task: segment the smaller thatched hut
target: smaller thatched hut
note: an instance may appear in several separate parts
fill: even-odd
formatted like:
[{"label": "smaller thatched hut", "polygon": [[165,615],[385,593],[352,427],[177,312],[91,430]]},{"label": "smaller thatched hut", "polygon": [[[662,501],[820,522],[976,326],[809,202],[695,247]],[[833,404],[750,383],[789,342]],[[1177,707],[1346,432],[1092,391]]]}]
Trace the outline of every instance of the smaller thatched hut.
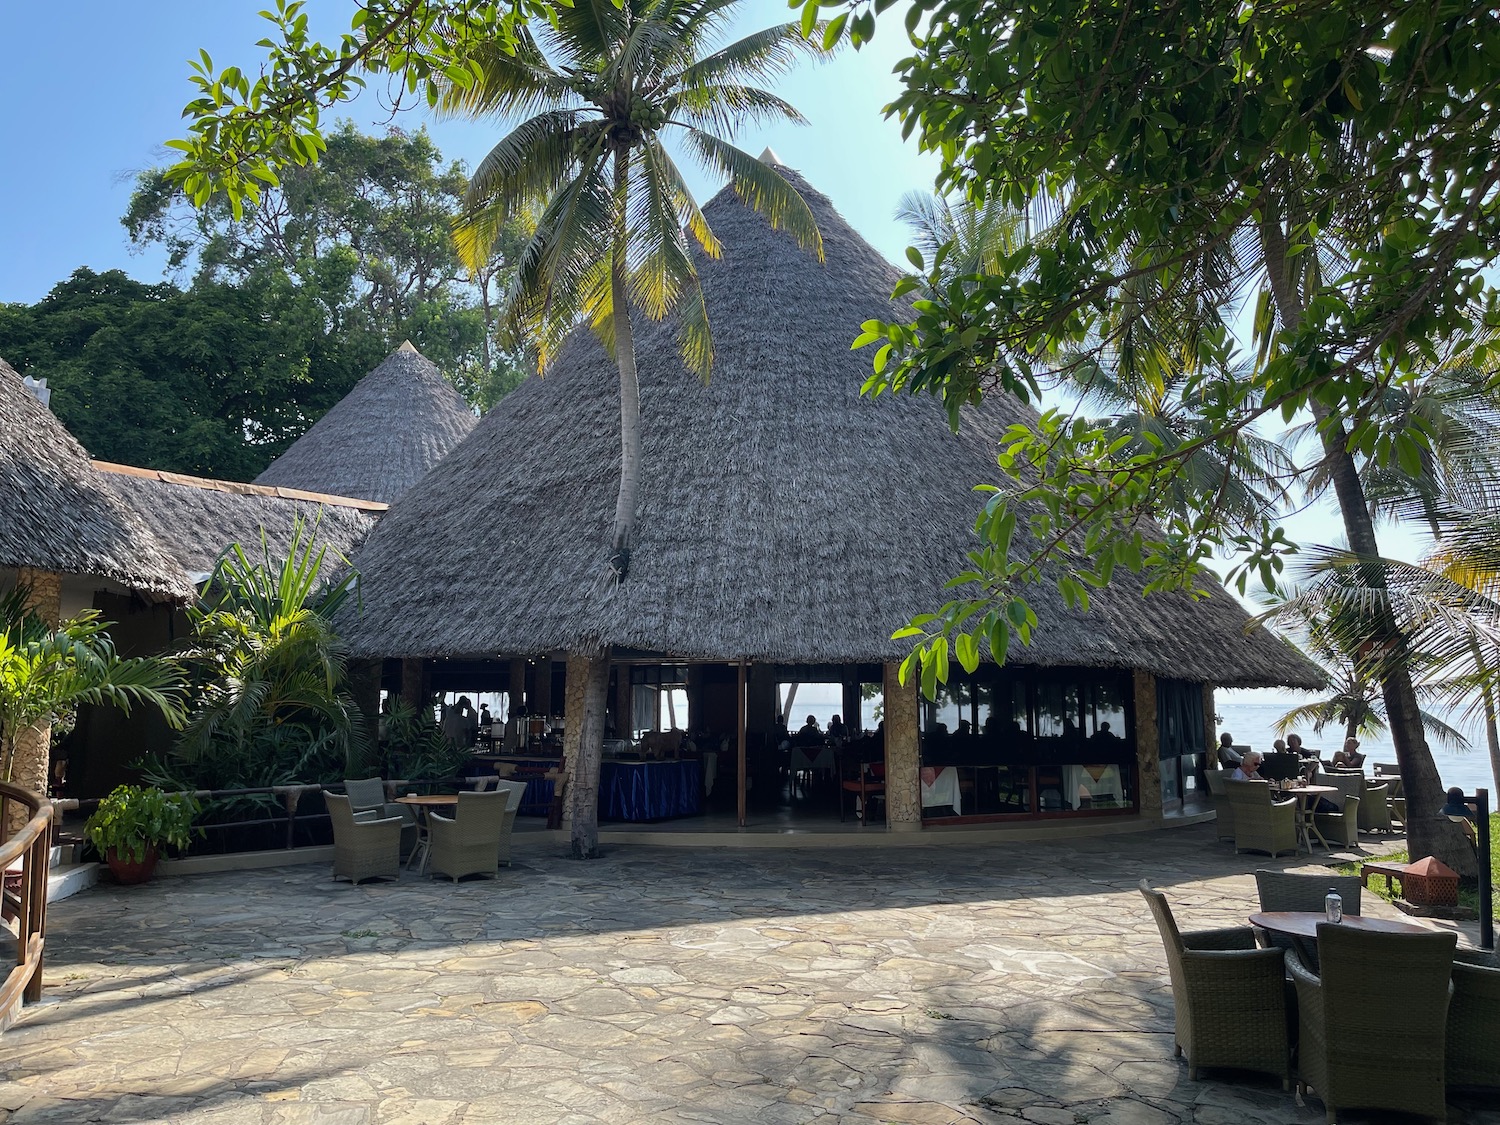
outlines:
[{"label": "smaller thatched hut", "polygon": [[440,371],[408,341],[365,377],[258,477],[255,484],[303,489],[318,493],[389,503],[398,498],[472,431],[478,421],[464,399],[443,377]]},{"label": "smaller thatched hut", "polygon": [[196,581],[206,578],[225,549],[236,542],[254,557],[263,538],[273,554],[284,553],[290,544],[294,525],[299,519],[333,559],[350,556],[388,505],[378,502],[261,485],[252,485],[95,462],[111,486],[151,530]]}]

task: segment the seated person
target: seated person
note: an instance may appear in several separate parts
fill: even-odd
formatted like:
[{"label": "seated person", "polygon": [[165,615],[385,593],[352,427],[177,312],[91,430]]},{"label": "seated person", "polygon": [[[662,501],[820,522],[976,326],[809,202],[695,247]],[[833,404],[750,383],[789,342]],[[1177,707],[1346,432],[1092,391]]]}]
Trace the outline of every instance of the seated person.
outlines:
[{"label": "seated person", "polygon": [[1120,742],[1119,736],[1114,733],[1109,722],[1105,721],[1099,724],[1098,730],[1090,737],[1090,741],[1096,745],[1106,745]]},{"label": "seated person", "polygon": [[819,725],[815,715],[809,714],[804,724],[797,733],[797,740],[804,744],[816,742],[821,742],[824,736],[823,732]]},{"label": "seated person", "polygon": [[1273,741],[1273,753],[1282,753],[1287,752],[1288,748],[1286,741],[1279,738]]},{"label": "seated person", "polygon": [[1305,747],[1301,735],[1294,733],[1287,735],[1286,747],[1289,752],[1295,753],[1304,759],[1317,759],[1317,751]]},{"label": "seated person", "polygon": [[1333,768],[1362,769],[1367,756],[1359,751],[1360,742],[1357,738],[1349,737],[1345,741],[1342,749],[1334,754],[1331,764]]},{"label": "seated person", "polygon": [[833,739],[840,740],[846,737],[847,731],[840,715],[836,713],[831,718],[829,726],[826,732],[828,738]]},{"label": "seated person", "polygon": [[1254,781],[1263,780],[1260,776],[1258,770],[1263,757],[1260,752],[1252,750],[1246,753],[1240,763],[1231,774],[1231,780],[1244,781]]},{"label": "seated person", "polygon": [[1218,753],[1220,763],[1224,768],[1237,767],[1241,762],[1241,754],[1235,750],[1233,744],[1234,740],[1231,733],[1226,732],[1220,735]]},{"label": "seated person", "polygon": [[972,725],[968,719],[961,719],[958,724],[956,734],[960,737],[969,736],[972,732]]}]

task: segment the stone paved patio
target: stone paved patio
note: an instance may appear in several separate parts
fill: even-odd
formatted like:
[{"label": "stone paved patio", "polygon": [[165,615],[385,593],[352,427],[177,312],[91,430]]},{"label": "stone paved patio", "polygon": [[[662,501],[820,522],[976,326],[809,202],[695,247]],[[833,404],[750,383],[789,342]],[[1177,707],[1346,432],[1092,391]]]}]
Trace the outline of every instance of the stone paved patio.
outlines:
[{"label": "stone paved patio", "polygon": [[[1193,1083],[1171,1049],[1171,1000],[1158,938],[1134,885],[1144,875],[1166,888],[1185,928],[1241,923],[1253,906],[1255,857],[1234,857],[1205,827],[1091,841],[875,851],[706,851],[621,847],[590,865],[527,849],[498,883],[334,885],[323,866],[162,880],[141,889],[101,887],[53,907],[47,998],[1,1038],[0,1121],[457,1125],[666,1122],[842,1124],[1030,1121],[1036,1125],[1222,1125],[1322,1121],[1320,1102],[1300,1110],[1273,1080],[1220,1072]],[[1452,1106],[1453,1122],[1500,1123],[1500,1111],[1475,1101]]]}]

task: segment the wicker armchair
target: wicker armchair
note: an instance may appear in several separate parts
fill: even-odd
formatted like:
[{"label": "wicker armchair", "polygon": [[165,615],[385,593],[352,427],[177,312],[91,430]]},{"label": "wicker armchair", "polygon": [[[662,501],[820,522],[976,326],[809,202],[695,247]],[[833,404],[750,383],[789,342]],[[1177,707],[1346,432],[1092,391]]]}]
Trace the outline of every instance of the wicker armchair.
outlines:
[{"label": "wicker armchair", "polygon": [[1216,817],[1216,831],[1219,839],[1235,839],[1233,809],[1228,800],[1225,788],[1228,781],[1228,774],[1222,769],[1205,770],[1204,777],[1213,801]]},{"label": "wicker armchair", "polygon": [[[1260,908],[1266,912],[1322,912],[1325,908],[1325,899],[1329,890],[1336,890],[1341,896],[1343,913],[1350,916],[1360,916],[1362,887],[1358,876],[1289,873],[1262,869],[1255,872]],[[1257,928],[1256,933],[1262,945],[1289,950],[1296,948],[1293,939],[1286,935],[1274,933]]]},{"label": "wicker armchair", "polygon": [[508,828],[515,815],[506,811],[512,795],[508,790],[483,793],[459,792],[454,817],[448,818],[429,812],[428,828],[431,845],[431,870],[434,875],[446,875],[456,882],[465,875],[478,874],[493,877],[498,875],[502,835],[508,836]]},{"label": "wicker armchair", "polygon": [[1374,783],[1366,782],[1362,791],[1357,819],[1359,831],[1393,832],[1393,827],[1389,803],[1390,791],[1388,783],[1382,782]]},{"label": "wicker armchair", "polygon": [[496,785],[496,791],[507,796],[502,819],[497,860],[500,865],[509,867],[511,863],[511,844],[515,820],[525,792],[527,788],[527,782],[499,780]]},{"label": "wicker armchair", "polygon": [[1226,795],[1233,811],[1236,852],[1249,850],[1266,852],[1274,857],[1284,852],[1295,853],[1298,849],[1297,817],[1296,802],[1292,800],[1273,802],[1268,781],[1236,781],[1231,779],[1225,782]]},{"label": "wicker armchair", "polygon": [[1317,780],[1319,784],[1331,786],[1339,790],[1338,794],[1328,797],[1330,801],[1339,807],[1339,811],[1332,813],[1315,813],[1315,820],[1318,830],[1332,843],[1338,843],[1348,847],[1358,847],[1359,812],[1364,784],[1363,774],[1357,771],[1352,772],[1320,770]]},{"label": "wicker armchair", "polygon": [[333,865],[333,879],[346,878],[357,884],[367,879],[379,877],[399,879],[401,868],[400,850],[403,827],[401,819],[396,817],[380,818],[372,811],[356,813],[348,796],[324,791],[324,799],[332,821],[335,853]]},{"label": "wicker armchair", "polygon": [[1289,1084],[1291,1075],[1283,953],[1279,949],[1257,949],[1254,932],[1247,927],[1180,933],[1165,897],[1142,879],[1140,889],[1152,911],[1160,931],[1171,977],[1175,1014],[1175,1039],[1177,1055],[1186,1055],[1191,1079],[1204,1067],[1222,1067],[1268,1072]]},{"label": "wicker armchair", "polygon": [[415,808],[388,800],[385,781],[378,777],[365,779],[345,779],[344,788],[356,813],[373,811],[380,818],[399,817],[402,821],[402,854],[409,854],[419,839],[419,830]]},{"label": "wicker armchair", "polygon": [[1332,923],[1317,927],[1321,975],[1315,974],[1294,953],[1286,958],[1297,991],[1299,1014],[1299,1094],[1310,1084],[1324,1103],[1329,1125],[1334,1125],[1338,1109],[1373,1109],[1402,1112],[1446,1122],[1445,1075],[1445,1034],[1456,936],[1452,933],[1396,934],[1360,931]]},{"label": "wicker armchair", "polygon": [[1447,1019],[1446,1080],[1450,1086],[1481,1087],[1500,1087],[1500,960],[1493,954],[1464,950],[1455,953],[1452,977],[1454,988]]}]

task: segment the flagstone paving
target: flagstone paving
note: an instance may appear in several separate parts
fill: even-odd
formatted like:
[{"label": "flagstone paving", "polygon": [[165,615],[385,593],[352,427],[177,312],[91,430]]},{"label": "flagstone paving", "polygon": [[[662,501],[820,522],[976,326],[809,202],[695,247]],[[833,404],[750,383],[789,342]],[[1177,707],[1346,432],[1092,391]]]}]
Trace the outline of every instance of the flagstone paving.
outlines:
[{"label": "flagstone paving", "polygon": [[[46,997],[0,1039],[0,1120],[7,1122],[182,1122],[197,1125],[463,1125],[681,1122],[852,1125],[1029,1122],[1033,1125],[1247,1125],[1322,1121],[1321,1102],[1302,1108],[1271,1079],[1219,1071],[1193,1082],[1173,1053],[1170,992],[1158,937],[1135,887],[1144,875],[1166,889],[1185,929],[1241,923],[1253,907],[1255,856],[1235,857],[1203,827],[1072,843],[840,851],[688,850],[620,846],[590,865],[528,847],[498,882],[436,883],[410,875],[397,884],[335,885],[322,865],[162,880],[141,888],[101,887],[53,906]],[[1452,1122],[1500,1124],[1500,1111],[1474,1100],[1453,1105]]]}]

